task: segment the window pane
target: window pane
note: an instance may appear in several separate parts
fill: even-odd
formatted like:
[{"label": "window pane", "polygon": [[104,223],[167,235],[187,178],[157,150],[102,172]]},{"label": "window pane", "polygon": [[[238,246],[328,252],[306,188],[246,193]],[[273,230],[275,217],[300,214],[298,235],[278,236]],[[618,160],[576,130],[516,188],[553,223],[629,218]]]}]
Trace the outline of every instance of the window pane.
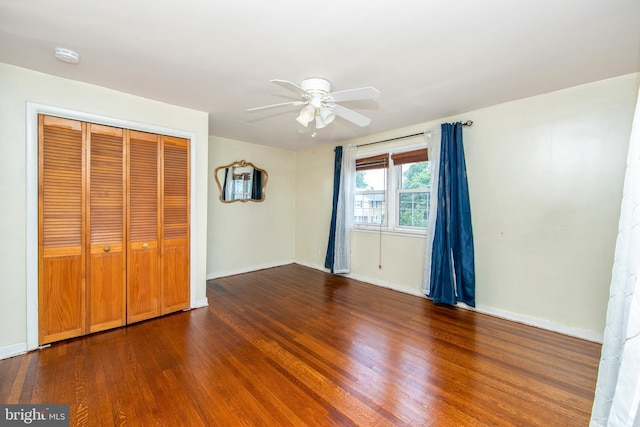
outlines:
[{"label": "window pane", "polygon": [[385,221],[386,206],[384,193],[378,193],[364,194],[360,193],[355,195],[354,202],[354,223],[365,224],[382,225]]},{"label": "window pane", "polygon": [[372,169],[370,170],[356,171],[356,191],[384,191],[385,187],[386,169]]},{"label": "window pane", "polygon": [[426,227],[428,218],[428,210],[430,198],[430,192],[401,192],[399,195],[399,226],[416,227]]},{"label": "window pane", "polygon": [[431,173],[430,162],[426,161],[424,162],[409,163],[400,165],[401,169],[401,177],[400,189],[426,189],[430,188],[431,182]]}]

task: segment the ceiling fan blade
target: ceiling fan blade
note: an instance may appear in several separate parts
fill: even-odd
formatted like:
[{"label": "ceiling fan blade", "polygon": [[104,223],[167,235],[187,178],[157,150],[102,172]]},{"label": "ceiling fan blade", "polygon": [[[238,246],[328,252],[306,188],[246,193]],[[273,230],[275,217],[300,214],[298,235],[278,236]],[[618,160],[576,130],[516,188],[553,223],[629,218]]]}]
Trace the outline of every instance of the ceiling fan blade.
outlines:
[{"label": "ceiling fan blade", "polygon": [[308,102],[302,101],[290,101],[292,102],[287,102],[283,103],[275,104],[259,107],[252,108],[245,110],[248,112],[253,112],[268,109],[281,107],[288,106],[298,106],[306,104]]},{"label": "ceiling fan blade", "polygon": [[371,99],[377,99],[380,95],[380,91],[379,91],[373,87],[364,87],[360,88],[340,91],[330,93],[329,96],[336,102],[350,101],[354,100]]},{"label": "ceiling fan blade", "polygon": [[365,116],[350,109],[344,107],[338,104],[335,104],[333,110],[336,115],[340,117],[356,124],[362,127],[369,125],[371,123],[371,119]]},{"label": "ceiling fan blade", "polygon": [[275,80],[271,80],[271,82],[276,84],[297,94],[301,96],[308,95],[310,95],[306,91],[297,85],[291,82],[283,80],[273,79]]}]

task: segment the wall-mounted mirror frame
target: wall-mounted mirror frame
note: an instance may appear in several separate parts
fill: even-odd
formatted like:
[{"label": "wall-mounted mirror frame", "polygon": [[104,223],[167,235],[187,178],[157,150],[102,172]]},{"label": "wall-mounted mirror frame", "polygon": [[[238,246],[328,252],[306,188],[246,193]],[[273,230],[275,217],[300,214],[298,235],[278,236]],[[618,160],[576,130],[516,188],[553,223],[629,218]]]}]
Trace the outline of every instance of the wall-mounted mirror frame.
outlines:
[{"label": "wall-mounted mirror frame", "polygon": [[240,160],[223,166],[217,167],[214,172],[215,179],[218,187],[220,201],[224,203],[245,202],[263,202],[266,198],[266,187],[268,179],[268,174],[266,170],[257,167],[253,164],[244,160]]}]

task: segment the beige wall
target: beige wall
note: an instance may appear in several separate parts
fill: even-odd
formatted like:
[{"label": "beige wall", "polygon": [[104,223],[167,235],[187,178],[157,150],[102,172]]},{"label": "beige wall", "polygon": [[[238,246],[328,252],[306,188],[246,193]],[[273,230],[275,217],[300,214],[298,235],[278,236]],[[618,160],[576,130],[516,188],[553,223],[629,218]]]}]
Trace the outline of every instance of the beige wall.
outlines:
[{"label": "beige wall", "polygon": [[196,237],[194,259],[197,300],[206,302],[206,273],[207,181],[208,117],[206,113],[170,105],[87,84],[43,74],[0,63],[0,201],[0,295],[0,356],[26,350],[27,332],[27,226],[26,208],[27,200],[27,102],[136,123],[141,125],[176,130],[193,134],[196,138],[196,173],[194,177],[196,188],[196,226],[199,233]]},{"label": "beige wall", "polygon": [[638,90],[638,74],[573,88],[477,111],[472,118],[479,124],[468,132],[467,157],[474,218],[478,288],[478,304],[535,317],[601,334],[604,330],[606,311],[629,140]]},{"label": "beige wall", "polygon": [[[216,137],[209,137],[209,144],[208,248],[207,259],[207,278],[214,278],[294,262],[294,208],[295,152]],[[268,181],[266,189],[266,199],[262,202],[246,202],[222,203],[219,199],[219,192],[214,177],[214,170],[219,166],[226,165],[239,160],[245,160],[268,172]]]},{"label": "beige wall", "polygon": [[296,215],[295,228],[295,258],[297,262],[323,269],[328,239],[328,233],[331,214],[333,183],[333,171],[334,157],[333,146],[324,145],[295,153],[296,154],[295,199],[295,211]]},{"label": "beige wall", "polygon": [[[627,152],[640,75],[634,74],[503,104],[365,139],[350,141],[355,144],[420,132],[442,122],[471,119],[475,125],[464,130],[464,136],[470,191],[476,257],[477,305],[483,311],[593,339],[600,339],[603,330]],[[296,194],[296,262],[321,268],[326,247],[332,186],[333,147],[324,146],[297,153]],[[415,294],[420,294],[425,238],[375,234],[354,231],[352,248],[352,276]],[[380,237],[382,241],[382,269],[378,268]]]}]

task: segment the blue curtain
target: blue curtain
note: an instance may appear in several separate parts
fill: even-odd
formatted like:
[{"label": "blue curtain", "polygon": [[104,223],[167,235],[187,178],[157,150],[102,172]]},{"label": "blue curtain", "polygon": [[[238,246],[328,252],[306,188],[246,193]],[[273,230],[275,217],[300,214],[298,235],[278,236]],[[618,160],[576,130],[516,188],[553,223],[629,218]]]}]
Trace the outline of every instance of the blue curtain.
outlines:
[{"label": "blue curtain", "polygon": [[330,269],[331,273],[334,273],[336,237],[336,226],[338,211],[338,202],[340,187],[340,182],[342,163],[343,146],[337,146],[334,150],[335,154],[334,167],[334,183],[332,205],[332,214],[331,218],[328,245],[325,261],[325,268]]},{"label": "blue curtain", "polygon": [[254,168],[252,178],[252,187],[251,198],[255,200],[262,200],[262,172]]},{"label": "blue curtain", "polygon": [[224,178],[224,182],[222,188],[222,199],[225,200],[230,200],[229,195],[225,194],[227,193],[228,181],[230,170],[230,168],[225,168]]},{"label": "blue curtain", "polygon": [[448,124],[441,124],[441,145],[438,190],[438,200],[431,260],[430,291],[428,295],[435,303],[454,305],[459,301],[475,308],[475,284],[474,251],[467,177],[462,138],[462,123]]}]

